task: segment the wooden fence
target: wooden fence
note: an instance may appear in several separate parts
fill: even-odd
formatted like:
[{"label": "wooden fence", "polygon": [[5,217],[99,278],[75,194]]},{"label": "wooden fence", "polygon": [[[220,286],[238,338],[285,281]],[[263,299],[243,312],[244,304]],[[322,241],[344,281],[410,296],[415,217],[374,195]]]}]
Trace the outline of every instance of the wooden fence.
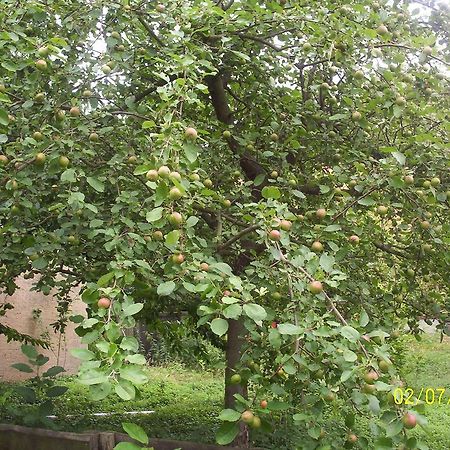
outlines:
[{"label": "wooden fence", "polygon": [[[123,434],[112,432],[92,432],[80,433],[62,432],[43,429],[31,428],[14,425],[4,424],[0,424],[0,450],[112,450],[117,443],[125,441],[132,441],[129,437]],[[157,439],[150,439],[149,447],[153,446],[155,450],[173,450],[177,449],[188,450],[220,450],[233,448],[227,447],[180,441]],[[255,450],[265,450],[263,449],[252,449]]]}]

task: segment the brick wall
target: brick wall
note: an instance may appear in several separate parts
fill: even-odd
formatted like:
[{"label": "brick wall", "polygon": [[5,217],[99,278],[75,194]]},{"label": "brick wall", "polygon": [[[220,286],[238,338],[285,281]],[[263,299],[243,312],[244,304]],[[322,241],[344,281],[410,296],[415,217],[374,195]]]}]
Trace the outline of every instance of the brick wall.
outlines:
[{"label": "brick wall", "polygon": [[[69,321],[65,334],[55,333],[49,324],[57,321],[56,300],[52,295],[45,296],[38,292],[30,290],[34,280],[19,279],[17,283],[20,288],[11,297],[0,293],[0,303],[8,302],[14,305],[14,309],[7,311],[6,316],[1,317],[1,322],[33,337],[40,337],[43,333],[48,332],[50,336],[51,348],[47,350],[37,349],[42,353],[49,357],[50,361],[45,365],[44,369],[56,365],[62,366],[70,373],[76,373],[79,361],[70,354],[70,349],[81,346],[79,337],[74,332],[75,324]],[[5,336],[0,335],[0,381],[13,381],[22,380],[35,374],[25,374],[10,367],[14,363],[27,361],[20,351],[20,343],[11,341],[7,344]],[[72,314],[85,314],[85,306],[74,291],[73,296],[74,300],[71,307]],[[39,319],[33,318],[33,310],[42,310]]]}]

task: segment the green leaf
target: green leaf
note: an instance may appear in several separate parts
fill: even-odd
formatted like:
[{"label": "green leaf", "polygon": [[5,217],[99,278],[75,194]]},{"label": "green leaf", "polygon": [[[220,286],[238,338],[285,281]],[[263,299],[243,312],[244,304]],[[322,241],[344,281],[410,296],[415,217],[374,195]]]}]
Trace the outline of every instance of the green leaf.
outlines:
[{"label": "green leaf", "polygon": [[157,125],[156,124],[153,120],[147,120],[142,123],[142,129],[148,129],[153,128]]},{"label": "green leaf", "polygon": [[360,315],[359,324],[361,327],[365,327],[369,322],[369,317],[367,313],[363,308]]},{"label": "green leaf", "polygon": [[299,335],[303,333],[303,332],[302,328],[293,324],[285,323],[281,324],[279,324],[277,328],[278,332],[283,335]]},{"label": "green leaf", "polygon": [[224,317],[225,317],[229,319],[237,319],[242,313],[242,306],[238,304],[232,304],[224,309],[223,312]]},{"label": "green leaf", "polygon": [[134,443],[124,442],[119,442],[114,448],[114,450],[143,450],[142,447]]},{"label": "green leaf", "polygon": [[75,357],[84,361],[88,361],[91,360],[95,358],[95,354],[91,351],[86,349],[76,348],[75,349],[71,349],[71,354]]},{"label": "green leaf", "polygon": [[148,212],[147,211],[146,218],[147,222],[155,222],[162,218],[163,208],[161,207],[157,207],[152,210]]},{"label": "green leaf", "polygon": [[326,253],[323,253],[320,258],[319,263],[322,268],[324,271],[329,273],[333,270],[333,266],[335,262],[335,258],[333,256]]},{"label": "green leaf", "polygon": [[231,409],[223,409],[219,415],[219,419],[223,421],[234,422],[240,420],[241,414],[241,413],[235,410]]},{"label": "green leaf", "polygon": [[359,199],[357,203],[364,206],[371,206],[375,204],[376,202],[374,199],[368,196],[361,199]]},{"label": "green leaf", "polygon": [[41,375],[44,377],[53,377],[63,372],[65,372],[65,370],[63,367],[59,366],[54,366],[50,368],[47,371]]},{"label": "green leaf", "polygon": [[360,336],[360,334],[357,330],[350,326],[343,326],[340,330],[341,335],[350,341],[355,343],[359,340]]},{"label": "green leaf", "polygon": [[249,303],[251,304],[246,304],[243,306],[243,310],[246,315],[257,323],[267,318],[267,313],[265,309],[261,306],[256,304]]},{"label": "green leaf", "polygon": [[119,346],[121,349],[130,351],[137,352],[139,348],[139,344],[136,338],[131,336],[125,336],[122,340]]},{"label": "green leaf", "polygon": [[22,396],[25,401],[29,403],[35,403],[37,399],[35,390],[29,387],[25,386],[17,386],[13,389]]},{"label": "green leaf", "polygon": [[22,363],[15,363],[10,366],[22,372],[27,373],[32,373],[33,371],[33,370],[29,365]]},{"label": "green leaf", "polygon": [[91,386],[89,385],[94,385],[104,383],[108,381],[108,377],[107,376],[102,370],[97,368],[93,368],[85,371],[80,374],[78,380],[81,384]]},{"label": "green leaf", "polygon": [[9,117],[7,111],[3,110],[5,109],[0,108],[0,124],[6,126],[9,124]]},{"label": "green leaf", "polygon": [[94,188],[97,192],[104,192],[105,188],[105,185],[101,181],[96,178],[92,177],[87,177],[86,179],[89,185]]},{"label": "green leaf", "polygon": [[187,159],[190,163],[194,163],[197,160],[199,152],[199,147],[191,143],[185,143],[184,146],[184,153]]},{"label": "green leaf", "polygon": [[326,227],[325,226],[324,231],[329,232],[333,232],[341,230],[343,228],[339,225],[330,225]]},{"label": "green leaf", "polygon": [[144,355],[139,354],[135,354],[133,355],[129,355],[124,359],[127,361],[133,364],[143,365],[147,362],[144,356]]},{"label": "green leaf", "polygon": [[270,401],[268,404],[268,409],[270,409],[272,411],[279,411],[288,410],[291,406],[289,403],[285,402],[278,401],[274,400],[275,401]]},{"label": "green leaf", "polygon": [[23,344],[22,346],[21,344],[21,349],[22,353],[26,356],[31,360],[35,360],[37,358],[38,354],[38,353],[34,346]]},{"label": "green leaf", "polygon": [[113,272],[109,272],[98,279],[97,284],[100,287],[104,287],[108,285],[110,281],[114,278],[115,273]]},{"label": "green leaf", "polygon": [[126,433],[132,438],[144,444],[148,444],[149,439],[145,431],[138,425],[131,423],[127,422],[123,422],[122,426]]},{"label": "green leaf", "polygon": [[75,174],[75,170],[71,168],[70,169],[66,169],[61,175],[61,182],[75,182],[76,180]]},{"label": "green leaf", "polygon": [[134,303],[124,308],[123,311],[124,315],[128,317],[136,314],[142,310],[144,306],[144,304],[142,303]]},{"label": "green leaf", "polygon": [[176,284],[172,281],[168,281],[159,285],[157,289],[157,294],[161,296],[167,296],[171,294],[175,289],[176,288]]},{"label": "green leaf", "polygon": [[52,386],[46,391],[46,395],[49,397],[57,397],[63,395],[69,388],[66,386]]},{"label": "green leaf", "polygon": [[225,334],[228,330],[228,326],[229,326],[228,322],[224,319],[220,318],[216,318],[212,320],[211,325],[211,329],[216,335],[221,336]]},{"label": "green leaf", "polygon": [[124,379],[138,385],[146,383],[148,381],[148,377],[141,366],[130,365],[120,368],[120,376]]},{"label": "green leaf", "polygon": [[91,398],[95,401],[99,401],[104,399],[110,394],[112,387],[111,388],[111,383],[108,381],[100,384],[90,385],[89,387],[89,391]]},{"label": "green leaf", "polygon": [[195,226],[198,222],[199,221],[198,217],[192,216],[191,216],[187,219],[186,224],[186,228],[190,228]]},{"label": "green leaf", "polygon": [[396,159],[399,164],[400,165],[404,165],[406,161],[406,158],[404,154],[400,152],[396,151],[392,153],[392,156]]},{"label": "green leaf", "polygon": [[240,429],[238,422],[224,422],[220,427],[216,435],[216,442],[220,445],[226,445],[231,443],[235,438],[238,434]]},{"label": "green leaf", "polygon": [[177,242],[178,243],[180,236],[180,231],[178,230],[172,230],[172,231],[165,235],[165,242],[167,246],[172,247],[176,246]]},{"label": "green leaf", "polygon": [[46,259],[43,257],[39,257],[39,258],[33,261],[32,264],[33,267],[39,270],[41,270],[47,267],[48,263],[47,259]]},{"label": "green leaf", "polygon": [[281,193],[279,189],[275,186],[265,186],[262,190],[262,196],[267,199],[278,199],[281,197]]},{"label": "green leaf", "polygon": [[126,380],[120,379],[118,384],[115,387],[115,391],[118,396],[124,400],[128,401],[134,399],[136,394],[136,390],[132,383]]},{"label": "green leaf", "polygon": [[348,349],[345,349],[343,353],[344,360],[348,362],[355,362],[357,359],[357,355],[352,351]]}]

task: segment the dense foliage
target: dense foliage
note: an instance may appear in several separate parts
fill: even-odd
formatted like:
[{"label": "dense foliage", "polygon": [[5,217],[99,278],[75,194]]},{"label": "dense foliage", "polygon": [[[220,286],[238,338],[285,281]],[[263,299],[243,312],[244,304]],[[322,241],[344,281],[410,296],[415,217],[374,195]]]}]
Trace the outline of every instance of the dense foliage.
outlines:
[{"label": "dense foliage", "polygon": [[[87,348],[75,352],[83,361],[80,378],[98,400],[113,392],[128,400],[147,379],[136,338],[124,334],[140,314],[150,327],[169,334],[182,347],[182,337],[199,333],[227,351],[226,404],[218,442],[247,441],[248,427],[270,429],[271,411],[289,410],[293,421],[307,429],[310,439],[302,448],[369,447],[368,441],[353,434],[355,414],[374,414],[370,429],[378,448],[392,448],[403,443],[410,448],[425,448],[405,431],[424,421],[418,405],[414,414],[392,404],[390,392],[398,381],[390,357],[390,343],[405,321],[415,331],[419,317],[439,321],[438,329],[448,334],[449,199],[448,97],[448,8],[434,2],[416,8],[407,1],[386,2],[335,0],[309,2],[173,0],[158,4],[149,1],[53,0],[47,2],[4,0],[0,7],[0,153],[1,287],[12,295],[17,275],[36,279],[35,288],[47,294],[55,288],[61,320],[54,327],[65,328],[72,289],[80,285],[89,317],[72,317]],[[347,420],[341,441],[328,439],[316,424],[326,405],[337,397],[349,399],[342,411]]]}]

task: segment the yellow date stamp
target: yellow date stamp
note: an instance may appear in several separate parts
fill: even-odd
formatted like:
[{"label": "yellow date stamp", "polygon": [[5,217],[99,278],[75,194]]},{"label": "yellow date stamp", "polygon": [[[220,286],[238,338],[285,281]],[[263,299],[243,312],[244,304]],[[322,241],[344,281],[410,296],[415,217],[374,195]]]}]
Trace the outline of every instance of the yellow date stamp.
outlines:
[{"label": "yellow date stamp", "polygon": [[397,405],[417,405],[420,403],[425,403],[429,405],[450,405],[450,394],[448,393],[446,388],[438,388],[428,387],[415,390],[411,388],[399,388],[401,387],[395,389],[392,393],[394,401]]}]

